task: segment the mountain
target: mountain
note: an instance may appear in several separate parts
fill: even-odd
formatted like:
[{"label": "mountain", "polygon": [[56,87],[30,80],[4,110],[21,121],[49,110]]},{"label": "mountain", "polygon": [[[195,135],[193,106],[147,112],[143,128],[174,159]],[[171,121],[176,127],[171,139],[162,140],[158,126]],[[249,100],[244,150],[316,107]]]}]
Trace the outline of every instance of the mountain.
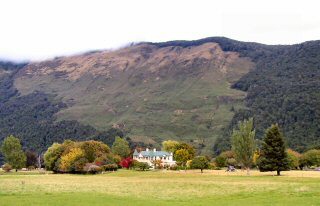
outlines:
[{"label": "mountain", "polygon": [[283,130],[289,146],[300,151],[319,143],[320,129],[320,93],[320,40],[294,45],[266,45],[255,43],[237,41],[221,37],[213,37],[194,41],[175,41],[159,43],[144,42],[115,50],[91,52],[76,56],[60,57],[47,61],[30,63],[22,65],[0,66],[1,97],[0,102],[0,140],[10,133],[20,136],[26,148],[42,151],[53,142],[67,138],[82,139],[97,139],[110,143],[115,135],[122,134],[126,136],[132,145],[151,145],[159,147],[162,140],[173,139],[186,141],[194,145],[201,153],[208,154],[218,153],[230,147],[230,132],[238,120],[249,117],[254,117],[258,138],[262,138],[264,129],[273,123],[278,123]]}]

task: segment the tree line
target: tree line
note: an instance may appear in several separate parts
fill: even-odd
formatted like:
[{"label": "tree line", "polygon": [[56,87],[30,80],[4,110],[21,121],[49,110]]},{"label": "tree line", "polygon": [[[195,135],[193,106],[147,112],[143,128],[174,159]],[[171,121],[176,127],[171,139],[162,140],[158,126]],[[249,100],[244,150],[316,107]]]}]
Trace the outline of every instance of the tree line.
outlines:
[{"label": "tree line", "polygon": [[320,148],[309,150],[302,154],[291,149],[287,148],[285,139],[278,124],[273,124],[267,129],[266,129],[264,137],[262,141],[255,138],[255,131],[252,118],[238,122],[238,126],[232,131],[231,140],[232,150],[223,152],[215,158],[215,165],[218,167],[223,167],[230,165],[245,168],[249,172],[250,168],[257,167],[261,172],[272,171],[276,171],[279,176],[280,172],[292,169],[297,169],[314,168],[320,166]]},{"label": "tree line", "polygon": [[[228,166],[232,166],[246,169],[249,174],[251,168],[256,167],[262,172],[269,171],[276,171],[278,176],[283,171],[294,169],[314,168],[320,166],[320,148],[311,149],[302,154],[286,147],[285,139],[277,123],[272,125],[265,131],[263,141],[256,139],[253,118],[238,122],[231,135],[232,145],[232,150],[224,152],[214,158],[206,156],[196,156],[196,151],[194,147],[184,142],[169,140],[162,142],[162,150],[172,153],[177,165],[169,168],[167,168],[163,165],[161,160],[155,160],[152,162],[157,169],[200,169],[202,173],[204,169],[218,169]],[[19,138],[10,135],[1,144],[0,151],[3,155],[6,163],[2,166],[5,171],[16,170],[26,167],[33,169],[37,167],[44,167],[48,170],[58,173],[99,173],[103,171],[114,171],[121,167],[129,169],[147,170],[151,167],[146,163],[139,162],[132,159],[132,155],[133,151],[128,141],[120,137],[116,137],[111,147],[100,141],[91,140],[83,141],[78,141],[66,140],[62,143],[53,143],[47,150],[42,157],[31,151],[24,151]]]}]

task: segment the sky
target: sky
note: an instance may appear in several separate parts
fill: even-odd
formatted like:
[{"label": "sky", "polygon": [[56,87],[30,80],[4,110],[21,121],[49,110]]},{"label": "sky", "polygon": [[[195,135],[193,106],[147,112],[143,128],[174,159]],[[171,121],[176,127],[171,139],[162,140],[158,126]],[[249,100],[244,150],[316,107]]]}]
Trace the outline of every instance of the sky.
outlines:
[{"label": "sky", "polygon": [[242,41],[248,41],[269,44],[291,44],[320,39],[320,3],[312,0],[297,1],[271,0],[266,1],[236,0],[114,0],[0,0],[0,59],[20,61],[28,60],[37,61],[59,56],[75,54],[88,51],[106,49],[114,49],[125,46],[133,42],[149,41],[156,42],[175,40],[193,40],[213,36],[223,36]]}]

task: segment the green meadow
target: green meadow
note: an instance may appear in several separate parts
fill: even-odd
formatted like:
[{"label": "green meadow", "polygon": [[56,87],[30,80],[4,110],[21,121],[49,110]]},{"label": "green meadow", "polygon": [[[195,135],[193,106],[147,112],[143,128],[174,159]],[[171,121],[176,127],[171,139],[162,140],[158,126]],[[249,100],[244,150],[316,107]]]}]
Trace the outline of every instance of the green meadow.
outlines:
[{"label": "green meadow", "polygon": [[120,171],[95,175],[80,175],[41,173],[36,172],[0,173],[0,205],[73,205],[77,206],[82,205],[182,205],[320,205],[320,172],[310,171],[293,171],[283,172],[282,176],[276,177],[274,173],[270,172],[266,173],[261,173],[257,171],[252,171],[250,177],[243,171],[239,171],[232,173],[228,173],[223,170],[215,171],[208,170],[201,174],[198,170],[188,171],[148,171],[144,172],[127,170],[120,170]]}]

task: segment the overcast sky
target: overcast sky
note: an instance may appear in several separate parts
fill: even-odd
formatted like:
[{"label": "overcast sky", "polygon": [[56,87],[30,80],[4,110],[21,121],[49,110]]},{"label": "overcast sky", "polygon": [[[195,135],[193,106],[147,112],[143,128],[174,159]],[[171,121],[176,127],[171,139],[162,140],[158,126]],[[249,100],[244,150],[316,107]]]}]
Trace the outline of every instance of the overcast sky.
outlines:
[{"label": "overcast sky", "polygon": [[40,60],[57,56],[73,54],[90,50],[116,48],[132,42],[146,41],[191,40],[212,36],[223,36],[244,41],[251,41],[269,44],[291,44],[311,40],[320,39],[320,5],[315,1],[292,1],[269,0],[265,1],[233,0],[208,1],[196,0],[192,1],[180,0],[67,0],[0,0],[0,58],[14,60]]}]

